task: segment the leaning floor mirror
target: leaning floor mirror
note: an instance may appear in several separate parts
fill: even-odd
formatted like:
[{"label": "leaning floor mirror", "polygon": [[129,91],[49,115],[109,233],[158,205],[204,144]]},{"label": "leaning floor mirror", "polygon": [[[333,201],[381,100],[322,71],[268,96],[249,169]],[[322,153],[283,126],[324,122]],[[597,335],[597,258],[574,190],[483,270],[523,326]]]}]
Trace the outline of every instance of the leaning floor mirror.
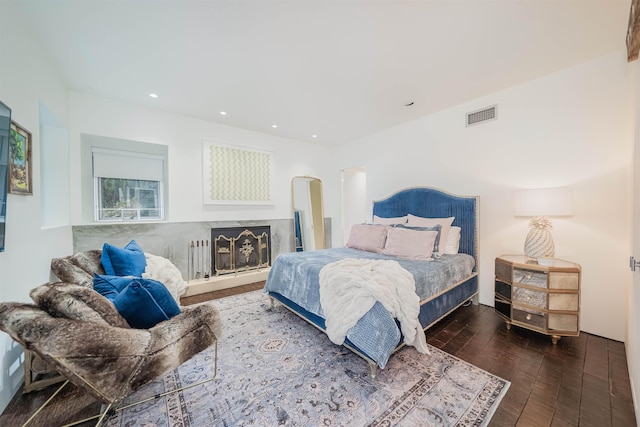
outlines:
[{"label": "leaning floor mirror", "polygon": [[296,252],[316,250],[325,248],[325,237],[323,204],[322,183],[320,179],[308,176],[297,176],[292,178],[292,199],[294,222],[294,247]]}]

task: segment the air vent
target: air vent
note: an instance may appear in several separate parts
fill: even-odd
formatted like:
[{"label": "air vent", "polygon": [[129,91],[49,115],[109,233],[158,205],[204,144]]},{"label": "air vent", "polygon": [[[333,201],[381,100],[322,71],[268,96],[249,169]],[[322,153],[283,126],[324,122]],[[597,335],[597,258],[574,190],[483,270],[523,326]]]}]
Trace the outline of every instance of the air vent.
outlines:
[{"label": "air vent", "polygon": [[478,124],[497,119],[497,105],[496,105],[467,113],[466,118],[466,125],[470,126]]}]

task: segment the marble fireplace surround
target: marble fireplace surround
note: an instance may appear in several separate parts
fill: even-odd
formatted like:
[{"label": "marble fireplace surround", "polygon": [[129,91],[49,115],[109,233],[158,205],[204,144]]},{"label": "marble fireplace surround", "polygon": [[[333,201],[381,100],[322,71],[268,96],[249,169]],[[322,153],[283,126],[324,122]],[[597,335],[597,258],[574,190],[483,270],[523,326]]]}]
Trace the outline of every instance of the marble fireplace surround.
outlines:
[{"label": "marble fireplace surround", "polygon": [[[270,220],[211,221],[193,222],[116,223],[81,225],[72,226],[73,244],[74,253],[92,249],[101,249],[105,242],[118,246],[123,246],[133,239],[140,245],[145,252],[162,256],[171,260],[181,272],[184,279],[188,278],[188,267],[189,245],[192,240],[211,240],[211,228],[238,227],[245,227],[269,225],[271,229],[271,264],[279,254],[293,251],[293,219],[276,219]],[[238,273],[234,286],[253,282],[250,273]],[[329,248],[331,241],[331,218],[325,218],[325,238]],[[199,286],[193,286],[192,289],[200,289],[203,293],[210,288]],[[196,285],[198,280],[189,281],[189,285]],[[247,280],[242,280],[241,274],[247,274]],[[189,296],[200,291],[188,292]]]}]

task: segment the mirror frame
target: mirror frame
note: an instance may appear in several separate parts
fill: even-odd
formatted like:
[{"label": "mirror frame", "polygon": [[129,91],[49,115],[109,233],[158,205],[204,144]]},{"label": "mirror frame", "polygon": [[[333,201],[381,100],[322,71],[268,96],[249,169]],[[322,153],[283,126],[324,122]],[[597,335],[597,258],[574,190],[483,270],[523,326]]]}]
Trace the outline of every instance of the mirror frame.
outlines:
[{"label": "mirror frame", "polygon": [[[298,252],[305,251],[305,235],[300,220],[300,210],[296,208],[296,180],[303,180],[309,183],[310,207],[313,224],[313,228],[314,250],[322,249],[326,248],[324,220],[323,193],[323,188],[322,181],[318,178],[306,175],[304,176],[294,176],[291,180],[291,201],[294,225],[293,228],[293,243],[294,251]],[[315,186],[310,183],[317,183]]]},{"label": "mirror frame", "polygon": [[[8,192],[9,170],[9,153],[11,121],[11,109],[7,105],[0,101],[0,188],[0,252],[5,251],[6,227],[6,217]],[[6,129],[2,124],[6,116]]]}]

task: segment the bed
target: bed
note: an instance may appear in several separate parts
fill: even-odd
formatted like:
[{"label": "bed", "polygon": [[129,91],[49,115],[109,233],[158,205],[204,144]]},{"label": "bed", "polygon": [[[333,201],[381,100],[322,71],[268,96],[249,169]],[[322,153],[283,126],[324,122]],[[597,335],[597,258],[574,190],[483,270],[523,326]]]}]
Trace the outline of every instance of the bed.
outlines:
[{"label": "bed", "polygon": [[[286,253],[278,256],[273,264],[264,288],[272,300],[276,300],[297,315],[326,333],[326,321],[319,297],[319,278],[321,269],[328,264],[350,258],[373,260],[394,260],[413,275],[420,300],[418,319],[424,331],[460,306],[474,299],[478,292],[478,196],[459,196],[428,187],[415,187],[402,190],[384,199],[373,202],[372,223],[384,223],[386,219],[410,216],[421,218],[440,218],[455,217],[451,226],[460,228],[459,246],[456,253],[442,255],[430,261],[418,261],[347,247],[333,248],[315,251]],[[399,322],[377,301],[370,310],[348,331],[343,345],[369,362],[372,377],[375,377],[378,368],[384,368],[390,356],[404,345]]]}]

